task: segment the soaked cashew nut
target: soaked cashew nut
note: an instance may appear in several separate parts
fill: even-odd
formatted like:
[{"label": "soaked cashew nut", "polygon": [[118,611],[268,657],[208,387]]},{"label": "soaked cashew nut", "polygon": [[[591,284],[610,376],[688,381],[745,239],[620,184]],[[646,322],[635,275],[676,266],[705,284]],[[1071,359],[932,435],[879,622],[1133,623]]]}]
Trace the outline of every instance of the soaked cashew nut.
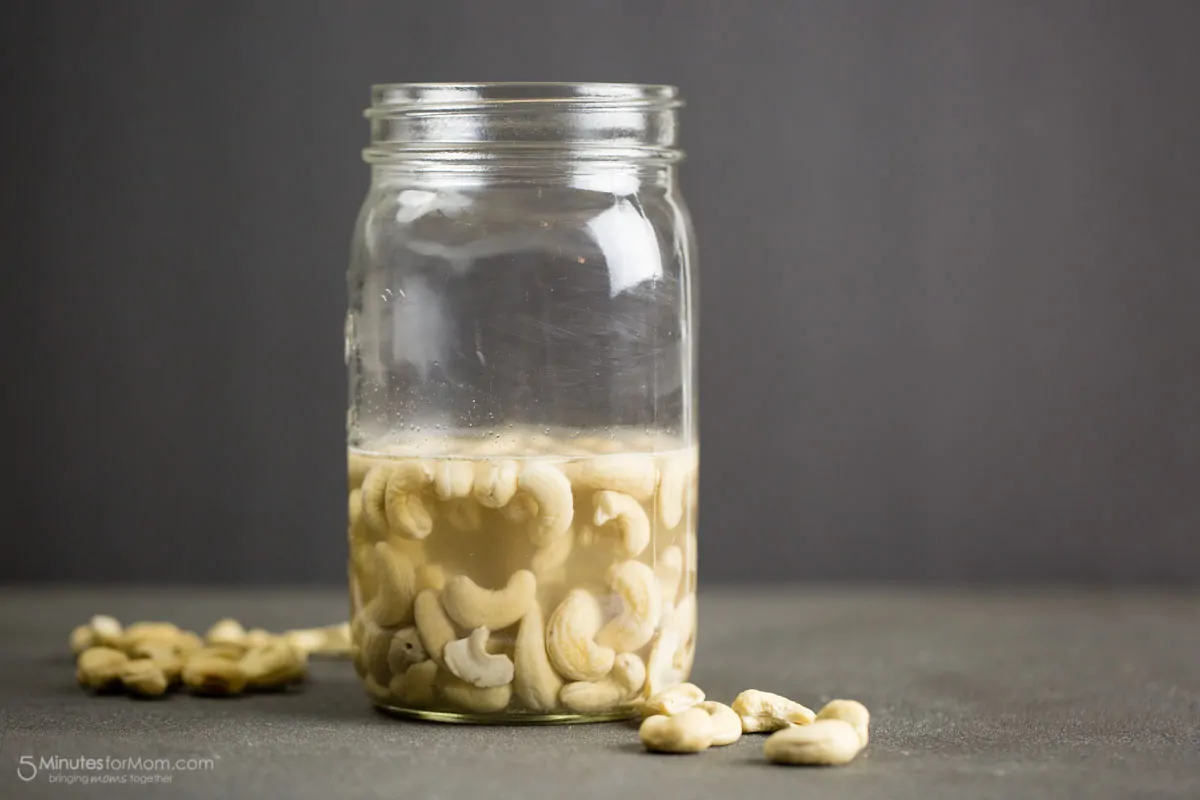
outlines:
[{"label": "soaked cashew nut", "polygon": [[658,470],[653,460],[650,456],[628,455],[602,455],[572,462],[568,465],[571,481],[578,487],[596,490],[610,490],[630,495],[639,500],[646,500],[653,496],[658,482]]},{"label": "soaked cashew nut", "polygon": [[446,581],[446,576],[444,570],[440,565],[434,564],[425,564],[418,567],[416,571],[416,584],[418,592],[428,589],[432,589],[439,592],[444,588]]},{"label": "soaked cashew nut", "polygon": [[653,636],[660,620],[662,611],[661,591],[652,569],[640,561],[628,560],[613,565],[609,570],[607,578],[608,585],[623,602],[623,609],[621,614],[604,625],[594,639],[599,646],[611,648],[619,653],[635,651],[647,644]]},{"label": "soaked cashew nut", "polygon": [[437,679],[437,689],[441,696],[453,704],[467,711],[478,713],[494,713],[505,709],[511,699],[513,687],[511,683],[496,687],[480,688],[460,679],[449,673],[439,672]]},{"label": "soaked cashew nut", "polygon": [[394,627],[406,624],[412,619],[413,602],[416,594],[416,584],[415,569],[410,559],[405,555],[385,542],[375,544],[375,570],[378,582],[378,592],[372,604],[374,619],[381,627]]},{"label": "soaked cashew nut", "polygon": [[[390,467],[383,496],[384,518],[385,525],[383,532],[390,530],[400,537],[415,540],[425,539],[432,532],[432,519],[420,491],[433,480],[433,468],[425,461],[409,460],[397,463]],[[364,514],[372,508],[367,495],[368,482],[364,480]],[[376,524],[368,516],[368,521],[374,529]]]},{"label": "soaked cashew nut", "polygon": [[714,729],[713,746],[725,746],[735,742],[743,735],[741,718],[727,705],[713,701],[705,701],[696,704],[696,707],[702,709],[708,713],[712,720]]},{"label": "soaked cashew nut", "polygon": [[521,701],[533,711],[546,712],[554,709],[563,682],[550,663],[546,648],[544,619],[540,606],[535,602],[530,606],[521,622],[516,639],[514,654],[514,690]]},{"label": "soaked cashew nut", "polygon": [[307,657],[283,637],[276,637],[270,641],[248,650],[238,663],[247,680],[247,685],[256,688],[274,688],[305,679],[307,669]]},{"label": "soaked cashew nut", "polygon": [[371,675],[381,685],[385,686],[392,676],[389,661],[390,648],[393,630],[380,627],[370,616],[362,624],[359,649],[359,657],[356,662],[356,668],[360,668],[360,673]]},{"label": "soaked cashew nut", "polygon": [[76,679],[81,686],[96,691],[103,691],[114,687],[121,679],[121,672],[129,658],[124,653],[114,648],[103,646],[88,648],[79,655],[76,666]]},{"label": "soaked cashew nut", "polygon": [[596,713],[609,710],[628,701],[640,691],[645,681],[645,665],[639,657],[631,653],[623,653],[615,657],[612,673],[609,677],[597,682],[574,682],[563,687],[559,696],[560,703],[568,709],[581,713]]},{"label": "soaked cashew nut", "polygon": [[443,656],[447,669],[455,676],[479,688],[489,688],[512,683],[514,675],[514,663],[507,655],[490,653],[487,649],[488,642],[491,632],[487,627],[478,627],[468,637],[450,642],[444,647]]},{"label": "soaked cashew nut", "polygon": [[851,761],[863,747],[853,725],[839,719],[823,719],[801,726],[790,726],[771,735],[764,744],[764,754],[769,761],[780,764],[814,766],[832,766],[845,764]]},{"label": "soaked cashew nut", "polygon": [[690,593],[675,606],[671,622],[672,627],[677,631],[679,638],[679,645],[676,650],[671,663],[674,669],[684,671],[690,670],[694,651],[696,632],[696,597],[694,593]]},{"label": "soaked cashew nut", "polygon": [[635,558],[641,554],[650,543],[651,533],[650,522],[645,510],[634,497],[619,492],[606,490],[597,492],[593,499],[595,510],[593,522],[597,527],[602,527],[611,521],[615,522],[620,534],[620,544],[618,550],[623,557]]},{"label": "soaked cashew nut", "polygon": [[648,750],[654,752],[683,754],[700,752],[707,749],[712,745],[714,736],[714,727],[712,719],[705,710],[697,708],[691,708],[675,716],[654,715],[644,720],[639,730],[639,738]]},{"label": "soaked cashew nut", "polygon": [[692,593],[679,602],[669,614],[665,612],[662,627],[653,639],[647,665],[647,695],[652,696],[680,682],[688,667],[688,642],[694,642],[695,608],[695,599]]},{"label": "soaked cashew nut", "polygon": [[531,558],[530,565],[531,570],[540,581],[550,574],[563,567],[570,556],[574,546],[575,534],[573,529],[568,529],[565,533],[544,546],[537,549]]},{"label": "soaked cashew nut", "polygon": [[414,664],[403,673],[393,677],[388,685],[388,689],[395,698],[407,706],[417,708],[427,707],[433,704],[435,692],[435,684],[439,669],[435,662],[428,660]]},{"label": "soaked cashew nut", "polygon": [[861,746],[865,747],[869,742],[869,728],[870,714],[866,707],[861,703],[855,700],[835,699],[824,705],[816,715],[816,720],[833,719],[841,720],[851,725],[859,737]]},{"label": "soaked cashew nut", "polygon": [[666,529],[674,529],[681,522],[687,503],[687,496],[692,486],[692,473],[696,465],[694,451],[666,459],[662,467],[658,495],[659,517]]},{"label": "soaked cashew nut", "polygon": [[739,694],[731,706],[741,719],[744,733],[777,731],[792,725],[808,725],[815,720],[815,713],[801,704],[780,695],[756,690],[746,690]]},{"label": "soaked cashew nut", "polygon": [[120,672],[120,679],[123,686],[130,694],[145,697],[157,697],[165,694],[170,683],[163,671],[152,659],[146,658],[130,659],[125,663]]},{"label": "soaked cashew nut", "polygon": [[697,685],[690,683],[682,683],[664,690],[649,697],[641,706],[642,717],[657,715],[673,716],[693,707],[705,700],[705,693]]},{"label": "soaked cashew nut", "polygon": [[654,573],[659,583],[664,608],[674,604],[677,598],[683,574],[683,552],[678,546],[672,545],[665,548],[658,556],[657,562],[654,567]]},{"label": "soaked cashew nut", "polygon": [[518,479],[518,485],[537,505],[536,523],[530,533],[530,539],[535,547],[542,547],[566,533],[570,526],[574,515],[573,499],[571,483],[560,470],[548,464],[532,462],[524,466]]},{"label": "soaked cashew nut", "polygon": [[547,625],[546,650],[552,664],[560,675],[572,681],[598,681],[609,673],[613,666],[616,654],[614,649],[597,644],[594,640],[601,627],[602,613],[600,605],[596,598],[587,590],[577,588],[572,590],[552,614]]},{"label": "soaked cashew nut", "polygon": [[516,461],[506,460],[495,463],[481,462],[477,465],[474,480],[473,497],[482,506],[495,509],[506,506],[517,492],[520,467]]},{"label": "soaked cashew nut", "polygon": [[413,665],[426,661],[429,657],[422,644],[415,627],[407,627],[395,632],[390,639],[387,660],[389,669],[394,676],[404,673]]},{"label": "soaked cashew nut", "polygon": [[469,498],[455,498],[447,501],[443,508],[444,515],[448,523],[456,529],[462,531],[476,531],[482,527],[482,511],[479,505],[473,500]]},{"label": "soaked cashew nut", "polygon": [[392,466],[388,464],[377,463],[366,472],[360,487],[362,502],[362,517],[366,522],[369,529],[378,535],[386,534],[389,527],[386,506],[386,497]]},{"label": "soaked cashew nut", "polygon": [[447,500],[457,498],[465,498],[471,495],[475,479],[476,466],[473,462],[458,460],[440,460],[435,467],[433,481],[435,495],[441,500]]},{"label": "soaked cashew nut", "polygon": [[414,616],[418,634],[427,654],[439,667],[445,667],[443,652],[446,645],[459,637],[453,624],[446,614],[439,599],[439,593],[432,590],[424,590],[419,593],[414,604]]},{"label": "soaked cashew nut", "polygon": [[471,629],[485,627],[495,630],[506,628],[520,620],[535,599],[537,582],[533,573],[527,570],[520,570],[512,574],[505,588],[498,590],[483,589],[467,576],[459,575],[448,579],[442,594],[442,603],[449,617],[463,627]]}]

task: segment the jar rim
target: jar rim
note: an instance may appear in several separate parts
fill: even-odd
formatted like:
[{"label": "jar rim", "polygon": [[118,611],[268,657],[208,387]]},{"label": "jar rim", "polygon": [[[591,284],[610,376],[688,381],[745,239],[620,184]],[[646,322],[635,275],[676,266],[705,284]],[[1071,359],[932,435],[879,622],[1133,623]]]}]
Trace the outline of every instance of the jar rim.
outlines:
[{"label": "jar rim", "polygon": [[589,82],[425,82],[405,83],[378,83],[371,87],[372,106],[363,113],[367,118],[409,113],[434,112],[466,112],[529,104],[541,107],[557,105],[565,108],[669,110],[683,105],[676,86],[664,84]]}]

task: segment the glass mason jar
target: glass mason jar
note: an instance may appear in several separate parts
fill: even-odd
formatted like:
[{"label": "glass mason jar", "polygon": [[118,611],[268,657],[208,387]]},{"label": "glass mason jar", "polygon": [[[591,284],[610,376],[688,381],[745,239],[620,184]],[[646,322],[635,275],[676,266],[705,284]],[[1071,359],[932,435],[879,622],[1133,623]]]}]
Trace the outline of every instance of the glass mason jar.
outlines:
[{"label": "glass mason jar", "polygon": [[675,176],[677,91],[669,86],[552,83],[500,84],[399,84],[375,86],[369,111],[371,183],[353,234],[346,329],[348,376],[349,571],[356,667],[374,703],[385,710],[428,719],[483,722],[571,722],[629,717],[639,699],[688,678],[695,648],[697,443],[694,240]]}]

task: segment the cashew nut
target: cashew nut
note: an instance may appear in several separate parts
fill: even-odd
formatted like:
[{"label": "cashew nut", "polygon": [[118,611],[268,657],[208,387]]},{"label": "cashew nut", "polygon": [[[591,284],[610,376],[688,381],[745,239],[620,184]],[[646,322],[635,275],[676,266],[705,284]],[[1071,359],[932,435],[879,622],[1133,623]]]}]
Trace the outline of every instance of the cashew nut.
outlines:
[{"label": "cashew nut", "polygon": [[243,691],[247,682],[247,677],[238,662],[206,654],[197,654],[189,658],[182,672],[183,683],[197,694],[222,695],[236,695]]},{"label": "cashew nut", "polygon": [[393,630],[381,627],[369,616],[362,624],[359,646],[359,657],[355,667],[360,667],[360,672],[371,675],[380,685],[386,685],[391,677],[389,658]]},{"label": "cashew nut", "polygon": [[475,531],[480,529],[482,525],[482,511],[479,505],[473,500],[469,498],[454,498],[447,501],[443,510],[446,520],[456,529],[462,531]]},{"label": "cashew nut", "polygon": [[507,460],[494,463],[485,461],[477,464],[474,481],[473,496],[480,505],[489,508],[500,508],[506,506],[517,492],[520,467],[516,461]]},{"label": "cashew nut", "polygon": [[581,713],[595,713],[609,710],[629,700],[641,690],[645,680],[645,665],[639,657],[631,653],[623,653],[616,656],[611,674],[608,678],[595,682],[574,682],[563,687],[559,696],[560,703],[568,709]]},{"label": "cashew nut", "polygon": [[[426,461],[409,460],[393,465],[387,475],[387,481],[383,494],[385,531],[390,530],[403,538],[417,540],[426,538],[432,532],[432,519],[420,493],[422,488],[432,480],[433,470]],[[367,493],[368,481],[363,481],[364,513],[372,509]],[[376,524],[368,516],[368,520],[374,528]]]},{"label": "cashew nut", "polygon": [[467,497],[472,493],[475,477],[476,466],[471,461],[453,460],[440,460],[435,467],[433,480],[435,493],[438,498],[444,500]]},{"label": "cashew nut", "polygon": [[166,693],[169,683],[167,678],[162,670],[151,658],[139,658],[126,661],[120,672],[120,679],[123,686],[130,694],[146,697],[158,697]]},{"label": "cashew nut", "polygon": [[697,685],[690,683],[681,683],[650,696],[642,705],[641,712],[643,717],[648,717],[654,715],[674,716],[697,705],[705,700],[705,693]]},{"label": "cashew nut", "polygon": [[696,633],[696,597],[694,593],[690,593],[678,602],[672,615],[671,624],[678,634],[680,643],[676,650],[671,662],[674,669],[687,672],[690,668],[694,652]]},{"label": "cashew nut", "polygon": [[389,670],[395,675],[401,674],[408,670],[412,665],[428,660],[428,656],[415,627],[407,627],[395,632],[390,639],[387,660]]},{"label": "cashew nut", "polygon": [[564,534],[552,540],[547,544],[537,549],[531,559],[530,564],[531,571],[541,580],[545,576],[564,566],[572,551],[575,539],[574,529],[568,529]]},{"label": "cashew nut", "polygon": [[691,451],[685,455],[679,455],[666,459],[662,467],[658,495],[659,517],[666,529],[674,529],[683,518],[688,493],[691,487],[691,474],[695,467],[695,452]]},{"label": "cashew nut", "polygon": [[458,638],[457,631],[445,612],[440,601],[438,592],[426,589],[419,593],[414,604],[414,616],[418,634],[427,654],[439,666],[444,667],[443,650],[448,643]]},{"label": "cashew nut", "polygon": [[[231,618],[223,618],[209,628],[204,637],[207,644],[212,645],[228,645],[244,647],[247,634],[241,623]],[[134,631],[132,625],[130,630]]]},{"label": "cashew nut", "polygon": [[409,707],[420,708],[431,706],[434,700],[435,682],[440,670],[435,662],[428,660],[414,664],[403,673],[394,676],[388,684],[388,688],[398,701]]},{"label": "cashew nut", "polygon": [[596,598],[586,590],[577,588],[572,590],[552,614],[547,625],[546,644],[547,653],[556,671],[563,677],[573,681],[597,681],[609,673],[613,666],[616,653],[613,649],[597,644],[594,640],[601,627],[602,613],[600,605]]},{"label": "cashew nut", "polygon": [[522,524],[533,518],[537,511],[536,503],[529,495],[518,494],[508,503],[499,509],[502,516],[509,522],[515,524]]},{"label": "cashew nut", "polygon": [[739,694],[732,704],[732,708],[741,718],[744,732],[748,733],[776,731],[792,725],[807,725],[813,722],[815,718],[814,712],[797,702],[776,694],[754,690],[746,690]]},{"label": "cashew nut", "polygon": [[623,612],[603,626],[594,639],[599,646],[611,648],[619,653],[630,652],[640,649],[652,638],[660,620],[662,611],[661,591],[655,577],[653,569],[640,561],[629,560],[612,565],[608,575],[608,584],[623,602]]},{"label": "cashew nut", "polygon": [[175,624],[166,622],[137,622],[124,629],[118,642],[110,646],[118,647],[127,651],[137,644],[150,641],[169,643],[176,643],[183,633]]},{"label": "cashew nut", "polygon": [[725,746],[735,742],[743,735],[741,718],[727,705],[713,701],[698,702],[695,707],[702,709],[708,713],[712,720],[714,729],[713,746]]},{"label": "cashew nut", "polygon": [[129,654],[134,659],[149,659],[162,672],[168,684],[173,684],[179,681],[184,663],[184,659],[180,655],[175,646],[170,643],[161,641],[145,641],[137,644],[130,649]]},{"label": "cashew nut", "polygon": [[89,626],[93,636],[90,646],[97,646],[118,647],[123,639],[124,632],[120,623],[113,617],[106,615],[94,615],[90,621]]},{"label": "cashew nut", "polygon": [[375,545],[375,570],[378,582],[378,591],[372,605],[376,622],[383,627],[393,627],[407,624],[412,618],[412,608],[416,590],[416,580],[414,566],[409,558],[385,542],[380,542]]},{"label": "cashew nut", "polygon": [[111,688],[121,680],[121,672],[129,658],[124,653],[114,648],[99,645],[83,651],[77,659],[76,678],[81,686],[98,692]]},{"label": "cashew nut", "polygon": [[440,565],[433,564],[431,565],[428,564],[417,567],[416,574],[416,586],[418,593],[427,589],[432,589],[439,592],[444,588],[446,582],[446,578],[444,570]]},{"label": "cashew nut", "polygon": [[283,637],[275,637],[270,641],[252,648],[239,660],[238,665],[246,677],[248,686],[256,688],[274,688],[301,680],[305,677],[307,669],[307,657]]},{"label": "cashew nut", "polygon": [[860,740],[861,746],[865,747],[869,742],[869,726],[870,714],[866,707],[861,703],[855,700],[835,699],[824,705],[816,715],[816,720],[833,719],[841,720],[851,725],[855,730]]},{"label": "cashew nut", "polygon": [[90,648],[95,645],[95,634],[89,626],[85,625],[81,625],[74,628],[71,632],[69,638],[71,653],[77,656],[85,650]]},{"label": "cashew nut", "polygon": [[681,550],[678,546],[672,545],[663,549],[659,555],[653,571],[659,583],[664,608],[675,603],[677,598],[683,574],[683,555]]},{"label": "cashew nut", "polygon": [[392,469],[391,465],[379,463],[373,466],[366,472],[360,488],[362,500],[362,516],[371,530],[380,535],[386,534],[388,527],[388,521],[386,507],[386,494]]},{"label": "cashew nut", "polygon": [[646,500],[653,496],[658,482],[657,468],[652,458],[638,455],[602,455],[572,462],[568,466],[572,482],[582,488],[597,490],[610,490],[630,495],[639,500]]},{"label": "cashew nut", "polygon": [[640,503],[630,495],[614,491],[598,491],[593,498],[595,509],[593,523],[600,528],[611,521],[615,522],[621,536],[619,550],[622,557],[635,558],[641,554],[650,543],[651,529],[649,518]]},{"label": "cashew nut", "polygon": [[485,627],[495,630],[505,628],[519,621],[533,603],[536,595],[537,582],[532,572],[525,570],[520,570],[512,574],[505,588],[493,591],[481,588],[467,576],[459,575],[448,579],[442,594],[442,602],[447,614],[457,623],[468,629]]},{"label": "cashew nut", "polygon": [[712,719],[704,709],[692,708],[673,716],[653,715],[644,720],[639,730],[639,738],[649,751],[667,753],[696,753],[707,749],[713,744],[714,734],[714,727]]},{"label": "cashew nut", "polygon": [[437,678],[437,687],[440,694],[451,703],[465,710],[478,713],[493,713],[501,711],[507,707],[511,698],[513,688],[511,683],[493,687],[479,688],[448,673],[439,672]]},{"label": "cashew nut", "polygon": [[455,676],[479,688],[489,688],[512,683],[514,675],[514,663],[507,655],[489,653],[487,649],[488,640],[491,633],[487,627],[478,627],[468,637],[450,642],[444,647],[443,656],[447,669]]},{"label": "cashew nut", "polygon": [[352,530],[358,525],[362,515],[363,506],[361,489],[355,488],[348,493],[348,530]]},{"label": "cashew nut", "polygon": [[769,761],[780,764],[818,766],[830,766],[846,764],[852,760],[863,747],[853,725],[839,719],[823,719],[801,726],[790,726],[771,735],[764,744],[764,754]]},{"label": "cashew nut", "polygon": [[289,630],[283,634],[283,638],[304,655],[345,655],[350,652],[351,636],[349,623],[336,624],[317,628]]},{"label": "cashew nut", "polygon": [[561,471],[549,464],[533,462],[524,466],[518,479],[518,487],[528,494],[537,505],[536,523],[530,535],[531,542],[537,547],[544,546],[565,533],[570,527],[574,514],[573,499],[571,483]]},{"label": "cashew nut", "polygon": [[546,651],[544,619],[540,606],[535,602],[530,606],[521,622],[516,639],[514,654],[514,690],[522,702],[534,712],[547,712],[554,708],[563,682],[551,665]]},{"label": "cashew nut", "polygon": [[665,613],[661,629],[653,639],[647,665],[647,693],[650,697],[680,682],[690,666],[687,659],[689,641],[694,642],[695,599],[692,593],[679,602],[669,614]]}]

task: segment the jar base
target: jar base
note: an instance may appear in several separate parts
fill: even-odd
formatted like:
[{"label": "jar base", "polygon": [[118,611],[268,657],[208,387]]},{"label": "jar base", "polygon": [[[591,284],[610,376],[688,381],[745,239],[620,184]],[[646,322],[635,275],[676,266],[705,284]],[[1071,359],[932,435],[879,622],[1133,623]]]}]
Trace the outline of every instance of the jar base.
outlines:
[{"label": "jar base", "polygon": [[553,725],[595,723],[627,720],[635,717],[638,713],[636,709],[623,709],[601,713],[587,714],[566,712],[562,713],[490,713],[486,714],[466,712],[436,711],[406,708],[375,702],[374,705],[377,710],[389,716],[431,722],[483,725]]}]

